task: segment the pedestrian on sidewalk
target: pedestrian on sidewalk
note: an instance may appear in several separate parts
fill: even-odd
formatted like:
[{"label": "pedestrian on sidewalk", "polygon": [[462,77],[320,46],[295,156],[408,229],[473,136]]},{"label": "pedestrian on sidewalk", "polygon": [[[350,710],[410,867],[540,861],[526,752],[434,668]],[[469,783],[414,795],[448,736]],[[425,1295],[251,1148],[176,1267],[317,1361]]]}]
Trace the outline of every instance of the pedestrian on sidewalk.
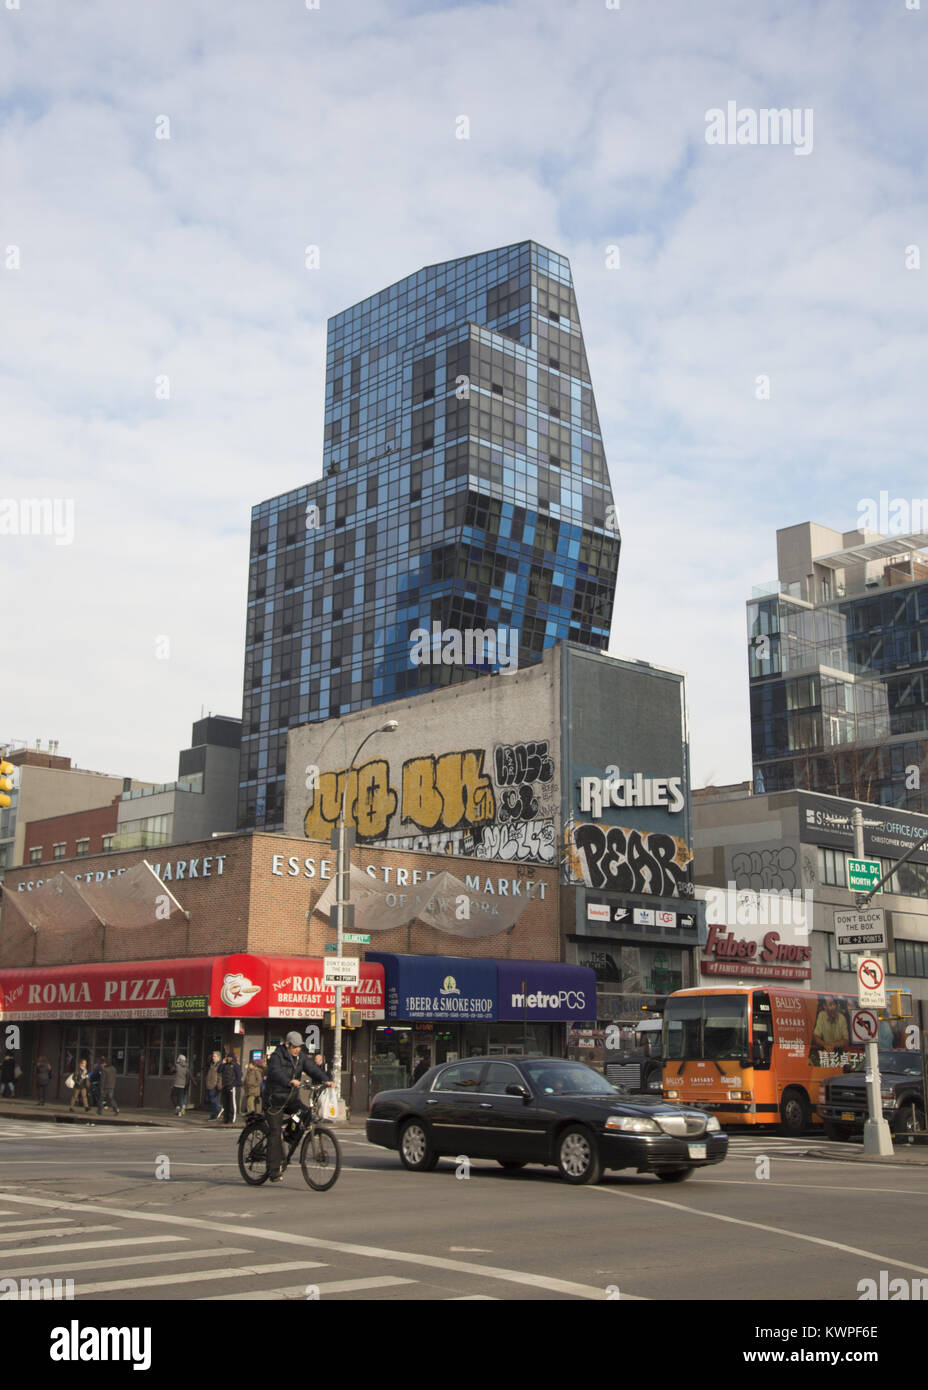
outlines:
[{"label": "pedestrian on sidewalk", "polygon": [[100,1075],[98,1109],[98,1114],[102,1115],[104,1104],[108,1105],[116,1115],[120,1112],[116,1099],[116,1078],[117,1074],[115,1066],[106,1058],[100,1058]]},{"label": "pedestrian on sidewalk", "polygon": [[236,1088],[242,1084],[242,1075],[240,1067],[231,1050],[227,1049],[218,1070],[221,1090],[225,1125],[231,1125],[236,1118]]},{"label": "pedestrian on sidewalk", "polygon": [[12,1051],[7,1050],[0,1065],[0,1099],[8,1093],[11,1098],[15,1098],[15,1084],[17,1067],[15,1055]]},{"label": "pedestrian on sidewalk", "polygon": [[73,1087],[69,1106],[69,1110],[74,1108],[79,1099],[83,1101],[83,1107],[89,1111],[88,1093],[89,1089],[89,1073],[86,1060],[81,1058],[72,1075]]},{"label": "pedestrian on sidewalk", "polygon": [[219,1064],[222,1056],[218,1051],[214,1051],[211,1056],[211,1060],[206,1072],[205,1081],[207,1099],[210,1106],[210,1113],[208,1120],[213,1121],[217,1120],[220,1110],[218,1098],[219,1086]]},{"label": "pedestrian on sidewalk", "polygon": [[262,1105],[263,1067],[252,1059],[246,1069],[244,1077],[243,1098],[243,1108],[245,1114],[255,1113],[262,1114]]},{"label": "pedestrian on sidewalk", "polygon": [[103,1063],[103,1059],[98,1057],[89,1075],[89,1095],[91,1107],[99,1107],[102,1096],[101,1075]]},{"label": "pedestrian on sidewalk", "polygon": [[179,1053],[174,1066],[174,1083],[171,1094],[171,1101],[179,1118],[185,1114],[189,1074],[188,1062],[184,1054]]},{"label": "pedestrian on sidewalk", "polygon": [[36,1067],[36,1091],[39,1106],[45,1106],[47,1088],[53,1076],[53,1070],[44,1054],[39,1057]]}]

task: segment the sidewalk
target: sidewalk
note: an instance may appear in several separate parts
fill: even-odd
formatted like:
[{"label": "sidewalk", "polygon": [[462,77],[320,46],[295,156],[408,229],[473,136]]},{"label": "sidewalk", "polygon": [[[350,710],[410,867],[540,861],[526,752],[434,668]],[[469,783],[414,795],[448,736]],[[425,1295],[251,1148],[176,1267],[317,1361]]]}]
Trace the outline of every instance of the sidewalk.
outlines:
[{"label": "sidewalk", "polygon": [[[146,1108],[121,1108],[117,1116],[105,1109],[101,1117],[94,1108],[86,1110],[76,1107],[70,1111],[66,1101],[49,1101],[43,1106],[33,1099],[13,1100],[6,1098],[0,1102],[0,1119],[12,1118],[47,1123],[104,1125],[113,1127],[138,1126],[221,1129],[242,1127],[243,1117],[239,1116],[232,1126],[226,1126],[223,1121],[209,1121],[207,1109],[188,1110],[184,1117],[177,1117],[173,1110]],[[337,1130],[363,1130],[366,1117],[362,1115],[347,1121],[328,1121]]]}]

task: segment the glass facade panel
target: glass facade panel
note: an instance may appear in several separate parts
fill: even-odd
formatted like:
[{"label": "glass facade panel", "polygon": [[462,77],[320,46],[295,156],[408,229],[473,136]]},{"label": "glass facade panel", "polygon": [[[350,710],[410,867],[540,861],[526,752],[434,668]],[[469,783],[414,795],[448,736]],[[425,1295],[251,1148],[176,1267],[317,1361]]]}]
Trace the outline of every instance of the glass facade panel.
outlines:
[{"label": "glass facade panel", "polygon": [[[561,637],[604,651],[608,645],[620,538],[568,261],[531,241],[425,268],[329,320],[322,479],[253,509],[245,665],[239,827],[281,828],[287,729],[296,724],[325,719],[500,669],[516,657],[525,666]],[[463,635],[459,652],[442,639],[447,631]]]}]

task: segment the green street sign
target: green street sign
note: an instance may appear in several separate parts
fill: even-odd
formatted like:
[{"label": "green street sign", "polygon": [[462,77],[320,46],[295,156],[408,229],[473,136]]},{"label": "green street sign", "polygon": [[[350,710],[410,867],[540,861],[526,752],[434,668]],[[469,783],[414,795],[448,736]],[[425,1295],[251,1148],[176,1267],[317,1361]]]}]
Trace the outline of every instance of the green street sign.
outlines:
[{"label": "green street sign", "polygon": [[868,892],[873,889],[883,876],[883,871],[880,861],[848,858],[847,863],[847,878],[849,890],[857,892]]},{"label": "green street sign", "polygon": [[343,941],[359,944],[370,944],[371,938],[369,934],[362,934],[346,932],[343,935]]},{"label": "green street sign", "polygon": [[336,954],[338,950],[337,943],[326,943],[324,947],[325,952],[330,953]]}]

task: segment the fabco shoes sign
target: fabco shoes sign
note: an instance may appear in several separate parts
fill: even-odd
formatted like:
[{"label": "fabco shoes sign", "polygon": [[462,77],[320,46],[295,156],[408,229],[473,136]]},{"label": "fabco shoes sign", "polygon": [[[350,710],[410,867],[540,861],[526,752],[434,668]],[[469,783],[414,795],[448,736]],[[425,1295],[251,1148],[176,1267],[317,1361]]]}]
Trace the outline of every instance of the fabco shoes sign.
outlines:
[{"label": "fabco shoes sign", "polygon": [[653,778],[640,773],[622,775],[617,765],[606,768],[606,777],[584,776],[579,779],[580,793],[580,810],[599,819],[608,807],[626,808],[650,806],[664,808],[671,813],[680,813],[685,807],[682,777]]}]

